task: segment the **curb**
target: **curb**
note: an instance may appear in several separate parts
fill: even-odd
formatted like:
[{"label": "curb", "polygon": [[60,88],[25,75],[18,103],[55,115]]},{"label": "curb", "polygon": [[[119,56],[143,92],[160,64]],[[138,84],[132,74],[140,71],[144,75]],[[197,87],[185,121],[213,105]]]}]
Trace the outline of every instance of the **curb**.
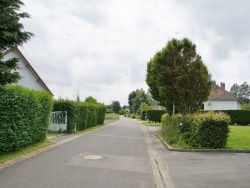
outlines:
[{"label": "curb", "polygon": [[157,135],[156,135],[161,141],[166,148],[166,149],[170,151],[183,152],[212,152],[210,153],[214,152],[229,153],[250,153],[250,150],[246,150],[236,149],[235,150],[229,149],[188,149],[174,148],[169,145],[161,136]]}]

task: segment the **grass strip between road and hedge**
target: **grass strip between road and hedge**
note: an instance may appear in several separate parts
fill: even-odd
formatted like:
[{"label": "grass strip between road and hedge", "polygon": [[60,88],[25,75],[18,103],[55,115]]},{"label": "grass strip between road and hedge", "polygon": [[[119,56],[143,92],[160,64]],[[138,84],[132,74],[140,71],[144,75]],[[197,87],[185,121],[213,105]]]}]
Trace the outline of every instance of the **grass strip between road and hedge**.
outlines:
[{"label": "grass strip between road and hedge", "polygon": [[161,123],[158,122],[154,123],[156,122],[142,121],[138,120],[140,121],[142,125],[151,126],[161,126]]},{"label": "grass strip between road and hedge", "polygon": [[44,140],[46,141],[42,141],[30,146],[24,147],[26,148],[21,148],[14,151],[2,154],[0,154],[0,163],[2,163],[6,161],[11,160],[22,155],[24,155],[31,152],[39,150],[41,148],[54,144],[54,143],[48,140]]}]

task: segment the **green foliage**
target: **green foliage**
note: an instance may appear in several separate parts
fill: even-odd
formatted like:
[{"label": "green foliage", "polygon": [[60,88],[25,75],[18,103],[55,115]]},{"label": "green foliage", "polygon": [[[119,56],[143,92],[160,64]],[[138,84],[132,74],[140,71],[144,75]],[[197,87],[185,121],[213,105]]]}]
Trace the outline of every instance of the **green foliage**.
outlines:
[{"label": "green foliage", "polygon": [[7,85],[1,88],[0,95],[0,123],[1,121],[0,130],[0,153],[11,151],[40,141],[46,139],[46,134],[49,124],[51,108],[52,108],[52,99],[51,95],[46,92],[42,91],[37,91],[28,89],[20,86],[12,85]]},{"label": "green foliage", "polygon": [[120,109],[121,111],[121,106],[119,101],[112,101],[111,104],[111,108],[113,112],[118,113],[119,113]]},{"label": "green foliage", "polygon": [[226,146],[229,130],[230,117],[223,113],[217,113],[209,112],[207,113],[199,114],[195,114],[190,116],[186,116],[176,115],[175,116],[163,115],[162,122],[162,134],[163,136],[169,144],[176,144],[176,145],[188,148],[197,148],[216,149],[223,148]]},{"label": "green foliage", "polygon": [[67,127],[67,131],[68,133],[72,133],[76,131],[81,131],[89,127],[102,124],[104,123],[106,111],[106,105],[95,102],[76,102],[71,100],[67,100],[61,99],[59,100],[55,100],[53,106],[53,110],[56,111],[67,111],[67,116],[68,114],[67,121],[68,119]]},{"label": "green foliage", "polygon": [[[246,99],[249,99],[250,95],[250,87],[247,82],[242,83],[244,84],[239,85],[235,83],[232,87],[231,86],[230,92],[242,100]],[[246,100],[248,101],[250,100]]]},{"label": "green foliage", "polygon": [[151,96],[142,89],[138,89],[134,91],[132,91],[129,95],[128,100],[130,113],[139,114],[140,112],[139,110],[142,103],[145,103],[149,105],[151,104]]},{"label": "green foliage", "polygon": [[164,110],[147,110],[146,114],[147,112],[147,117],[149,121],[156,122],[161,122],[162,115],[166,113],[166,111]]},{"label": "green foliage", "polygon": [[113,113],[109,113],[107,114],[106,112],[105,119],[108,120],[119,120],[119,114]]},{"label": "green foliage", "polygon": [[121,109],[119,112],[120,115],[125,115],[127,113],[125,109]]},{"label": "green foliage", "polygon": [[[88,97],[86,97],[84,101],[85,102],[98,103],[96,99],[94,97],[90,96]],[[78,102],[79,102],[79,101],[78,100]]]},{"label": "green foliage", "polygon": [[242,105],[241,109],[244,110],[250,110],[250,103],[246,103]]},{"label": "green foliage", "polygon": [[54,100],[53,103],[53,111],[67,111],[67,132],[69,133],[73,133],[75,128],[75,116],[77,108],[76,103],[76,102],[70,100],[60,99],[58,100]]},{"label": "green foliage", "polygon": [[[232,125],[233,124],[240,125],[249,125],[250,123],[250,111],[248,110],[218,110],[217,112],[217,110],[213,112],[218,113],[219,113],[223,112],[230,116],[231,120]],[[206,112],[205,110],[204,112]]]},{"label": "green foliage", "polygon": [[212,84],[211,76],[210,75],[200,56],[196,52],[196,46],[191,41],[185,38],[181,40],[174,39],[170,40],[167,44],[161,51],[157,52],[153,58],[148,62],[147,66],[147,70],[146,81],[149,87],[149,90],[155,100],[160,102],[161,105],[165,106],[168,112],[171,113],[172,109],[172,105],[174,101],[176,107],[178,111],[184,114],[188,113],[192,113],[198,111],[202,105],[203,102],[206,101],[209,95]]},{"label": "green foliage", "polygon": [[13,58],[6,61],[2,61],[4,54],[3,54],[5,50],[12,49],[17,46],[22,45],[29,40],[32,35],[33,37],[33,34],[29,32],[23,31],[23,26],[24,25],[19,22],[21,18],[30,18],[29,14],[20,11],[20,7],[23,5],[22,1],[18,0],[0,0],[0,56],[0,85],[4,85],[10,83],[15,83],[21,78],[19,74],[14,71],[18,69],[18,68],[17,64],[18,60],[17,58]]},{"label": "green foliage", "polygon": [[248,126],[230,126],[230,131],[228,140],[227,145],[226,147],[230,149],[250,149],[250,127]]}]

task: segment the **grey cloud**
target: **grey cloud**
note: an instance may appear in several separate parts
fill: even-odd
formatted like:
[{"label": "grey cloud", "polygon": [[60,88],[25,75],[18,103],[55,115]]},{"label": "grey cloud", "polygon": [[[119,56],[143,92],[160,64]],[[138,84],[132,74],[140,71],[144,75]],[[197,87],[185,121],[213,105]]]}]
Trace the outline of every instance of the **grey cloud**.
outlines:
[{"label": "grey cloud", "polygon": [[217,47],[214,47],[214,52],[219,59],[227,57],[230,50],[236,46],[241,46],[245,44],[249,44],[250,40],[249,36],[250,30],[250,21],[249,17],[250,13],[250,1],[240,0],[236,1],[232,0],[226,1],[221,1],[213,0],[207,1],[185,0],[181,0],[179,4],[184,7],[185,7],[192,12],[194,20],[198,23],[201,31],[214,30],[216,34],[225,38],[220,41]]}]

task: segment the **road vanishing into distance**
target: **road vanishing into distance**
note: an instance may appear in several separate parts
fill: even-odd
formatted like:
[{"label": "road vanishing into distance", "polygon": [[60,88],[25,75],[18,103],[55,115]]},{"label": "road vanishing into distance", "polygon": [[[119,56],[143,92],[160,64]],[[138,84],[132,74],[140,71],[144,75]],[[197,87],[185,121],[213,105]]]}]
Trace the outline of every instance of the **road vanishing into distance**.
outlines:
[{"label": "road vanishing into distance", "polygon": [[81,188],[152,188],[156,187],[196,188],[205,187],[219,188],[250,187],[250,153],[226,153],[178,152],[168,151],[155,135],[160,127],[141,126],[138,121],[131,119],[122,117],[119,121],[107,125],[100,129],[79,136],[71,135],[58,138],[56,146],[43,153],[32,157],[0,170],[0,188],[7,188]]}]

